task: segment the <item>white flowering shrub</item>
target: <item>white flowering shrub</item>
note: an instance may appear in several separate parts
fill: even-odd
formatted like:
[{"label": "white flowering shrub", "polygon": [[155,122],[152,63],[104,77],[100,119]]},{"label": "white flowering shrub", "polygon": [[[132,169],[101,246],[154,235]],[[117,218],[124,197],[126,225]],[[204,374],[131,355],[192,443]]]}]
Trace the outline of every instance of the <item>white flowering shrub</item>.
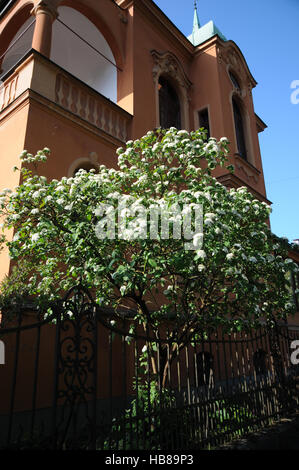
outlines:
[{"label": "white flowering shrub", "polygon": [[[35,172],[38,165],[50,157],[48,148],[41,151],[34,157],[26,152],[21,154],[22,164],[21,168],[22,182],[15,191],[3,190],[0,196],[0,206],[5,228],[14,229],[14,240],[7,242],[10,255],[16,266],[12,276],[3,282],[1,300],[2,306],[19,294],[20,278],[27,296],[39,302],[52,301],[60,297],[62,292],[79,282],[90,289],[98,305],[135,310],[137,321],[155,330],[164,319],[171,319],[174,325],[169,334],[180,344],[187,340],[187,333],[214,326],[240,329],[246,325],[254,325],[262,319],[270,319],[292,313],[285,273],[297,269],[278,240],[274,240],[267,223],[271,208],[256,199],[245,187],[228,190],[212,176],[212,171],[220,165],[234,171],[227,161],[228,143],[225,137],[218,142],[213,137],[208,140],[202,131],[189,132],[172,129],[148,133],[140,139],[127,142],[126,147],[118,149],[118,169],[109,169],[102,165],[97,172],[80,170],[72,177],[49,181]],[[196,233],[194,240],[195,250],[186,250],[184,239],[170,235],[169,239],[141,237],[146,227],[132,224],[127,237],[99,237],[96,228],[103,215],[100,203],[114,208],[121,194],[132,200],[137,212],[155,205],[167,207],[171,204],[201,204],[203,208],[203,241]],[[117,230],[118,222],[117,216],[114,221]]]}]

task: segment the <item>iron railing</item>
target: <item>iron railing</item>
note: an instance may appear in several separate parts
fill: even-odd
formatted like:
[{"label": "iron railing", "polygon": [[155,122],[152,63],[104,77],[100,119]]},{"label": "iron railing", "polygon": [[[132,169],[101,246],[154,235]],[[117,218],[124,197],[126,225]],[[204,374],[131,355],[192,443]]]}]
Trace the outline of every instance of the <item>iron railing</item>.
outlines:
[{"label": "iron railing", "polygon": [[1,324],[0,337],[5,346],[5,365],[0,366],[0,448],[29,448],[123,450],[135,449],[178,450],[212,448],[266,425],[298,407],[297,378],[298,370],[290,361],[292,340],[299,339],[299,333],[284,327],[226,335],[219,329],[203,334],[182,347],[167,341],[167,330],[171,325],[162,325],[159,340],[139,326],[132,329],[132,320],[127,317],[114,319],[113,313],[101,310],[82,287],[71,289],[63,301],[54,307],[52,315],[47,316],[20,312],[10,325]]}]

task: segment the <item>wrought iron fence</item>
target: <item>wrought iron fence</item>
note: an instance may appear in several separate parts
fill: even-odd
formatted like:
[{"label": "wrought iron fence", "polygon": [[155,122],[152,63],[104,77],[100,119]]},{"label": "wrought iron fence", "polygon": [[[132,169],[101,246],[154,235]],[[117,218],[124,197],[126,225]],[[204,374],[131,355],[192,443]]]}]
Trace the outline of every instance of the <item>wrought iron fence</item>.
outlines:
[{"label": "wrought iron fence", "polygon": [[[292,340],[299,339],[299,333],[284,327],[226,335],[219,328],[183,346],[167,341],[163,332],[158,340],[138,326],[132,332],[132,320],[128,317],[113,322],[113,312],[104,311],[97,307],[84,289],[79,287],[71,290],[49,317],[21,311],[12,325],[2,325],[0,329],[0,338],[5,346],[5,365],[0,366],[0,448],[29,448],[122,450],[137,449],[166,450],[187,450],[215,447],[263,426],[298,407],[297,379],[298,369],[290,361]],[[164,332],[171,326],[164,326]]]}]

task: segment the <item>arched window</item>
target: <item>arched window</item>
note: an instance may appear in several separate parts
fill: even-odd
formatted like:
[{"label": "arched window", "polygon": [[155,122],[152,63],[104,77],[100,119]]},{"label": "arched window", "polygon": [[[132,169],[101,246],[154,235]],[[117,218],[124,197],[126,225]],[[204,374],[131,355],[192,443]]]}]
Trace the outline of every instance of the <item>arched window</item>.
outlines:
[{"label": "arched window", "polygon": [[241,108],[238,102],[234,96],[232,100],[234,119],[235,129],[237,144],[237,150],[240,156],[246,160],[247,160],[246,139],[245,141],[244,123],[243,116]]},{"label": "arched window", "polygon": [[241,91],[241,87],[240,86],[239,81],[234,74],[230,71],[229,74],[231,80],[235,88],[239,91]]},{"label": "arched window", "polygon": [[213,357],[209,352],[205,351],[204,351],[197,354],[196,357],[197,379],[198,386],[206,385],[207,387],[210,383],[210,382],[213,372]]},{"label": "arched window", "polygon": [[181,130],[181,116],[180,103],[179,98],[175,90],[168,80],[161,76],[160,76],[158,84],[159,94],[159,102],[160,124],[161,128],[167,128],[174,127]]},{"label": "arched window", "polygon": [[59,17],[53,24],[52,42],[50,59],[67,71],[88,85],[114,102],[117,102],[117,71],[113,54],[106,40],[99,30],[89,19],[73,8],[63,6],[58,8]]},{"label": "arched window", "polygon": [[75,176],[76,173],[81,169],[85,170],[86,171],[95,170],[97,173],[97,168],[91,163],[86,162],[88,163],[83,163],[81,164],[74,170],[73,175]]},{"label": "arched window", "polygon": [[16,33],[7,49],[7,52],[4,57],[2,63],[0,67],[0,77],[9,71],[27,52],[31,50],[32,46],[32,42],[34,30],[34,21],[33,17],[27,18],[27,20]]}]

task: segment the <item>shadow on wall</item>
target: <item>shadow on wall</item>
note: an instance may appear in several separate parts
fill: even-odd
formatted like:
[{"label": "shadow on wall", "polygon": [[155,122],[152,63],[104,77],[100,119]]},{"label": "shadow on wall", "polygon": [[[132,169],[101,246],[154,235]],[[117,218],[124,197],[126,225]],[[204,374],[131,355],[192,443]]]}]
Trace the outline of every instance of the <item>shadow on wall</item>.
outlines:
[{"label": "shadow on wall", "polygon": [[[116,62],[112,52],[107,42],[104,37],[95,25],[87,18],[79,12],[72,8],[63,6],[58,8],[59,17],[53,22],[51,53],[50,58],[52,61],[109,99],[113,102],[117,103],[117,71]],[[1,76],[4,76],[32,47],[35,20],[31,15],[25,22],[17,32],[8,47],[1,66],[0,83],[1,84]]]}]

